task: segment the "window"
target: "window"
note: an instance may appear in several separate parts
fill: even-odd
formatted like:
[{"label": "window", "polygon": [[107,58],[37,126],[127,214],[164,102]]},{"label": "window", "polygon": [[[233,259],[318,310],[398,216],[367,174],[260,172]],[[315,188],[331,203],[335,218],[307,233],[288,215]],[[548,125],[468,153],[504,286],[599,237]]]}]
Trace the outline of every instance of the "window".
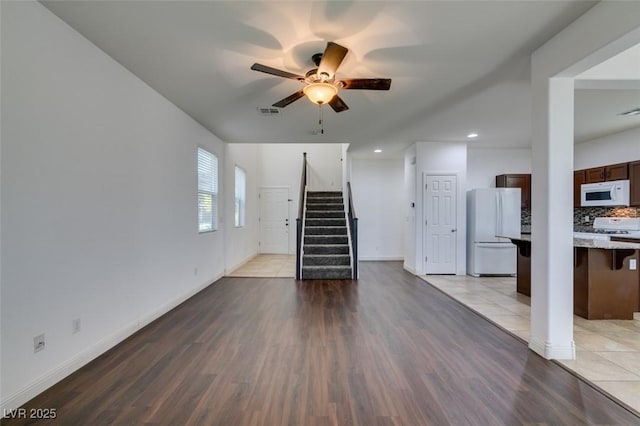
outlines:
[{"label": "window", "polygon": [[243,227],[245,224],[245,210],[246,188],[246,174],[244,170],[236,165],[235,170],[235,227]]},{"label": "window", "polygon": [[198,220],[199,232],[204,232],[215,231],[218,227],[217,219],[218,191],[218,160],[215,155],[201,148],[198,148]]}]

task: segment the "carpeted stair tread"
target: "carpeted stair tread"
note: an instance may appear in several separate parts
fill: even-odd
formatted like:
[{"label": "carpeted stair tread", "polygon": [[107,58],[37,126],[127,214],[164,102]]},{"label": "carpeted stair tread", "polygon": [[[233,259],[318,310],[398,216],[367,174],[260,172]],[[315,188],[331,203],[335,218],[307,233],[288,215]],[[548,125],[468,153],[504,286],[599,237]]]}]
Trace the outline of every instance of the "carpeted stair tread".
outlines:
[{"label": "carpeted stair tread", "polygon": [[349,246],[346,244],[343,245],[339,244],[312,244],[304,246],[304,254],[349,254]]},{"label": "carpeted stair tread", "polygon": [[311,204],[307,203],[307,210],[317,211],[318,210],[343,211],[342,212],[344,215],[344,205],[340,203],[329,203],[315,204]]},{"label": "carpeted stair tread", "polygon": [[316,266],[321,265],[332,266],[350,266],[350,256],[347,254],[337,254],[311,255],[305,254],[303,257],[303,266]]},{"label": "carpeted stair tread", "polygon": [[345,214],[343,210],[332,211],[328,210],[306,210],[306,218],[344,218]]},{"label": "carpeted stair tread", "polygon": [[341,197],[316,197],[314,198],[308,198],[307,201],[308,205],[323,204],[342,204],[343,202],[343,198]]},{"label": "carpeted stair tread", "polygon": [[319,245],[332,245],[330,244],[347,245],[348,243],[348,237],[340,235],[308,235],[304,237],[304,243],[305,245],[309,244],[314,245],[312,244]]},{"label": "carpeted stair tread", "polygon": [[302,268],[302,279],[351,279],[351,266],[306,266]]},{"label": "carpeted stair tread", "polygon": [[305,226],[305,235],[347,235],[347,230],[346,226]]},{"label": "carpeted stair tread", "polygon": [[339,226],[346,227],[346,218],[308,218],[304,221],[306,226]]},{"label": "carpeted stair tread", "polygon": [[343,193],[340,191],[308,191],[307,194],[307,198],[321,197],[342,197]]}]

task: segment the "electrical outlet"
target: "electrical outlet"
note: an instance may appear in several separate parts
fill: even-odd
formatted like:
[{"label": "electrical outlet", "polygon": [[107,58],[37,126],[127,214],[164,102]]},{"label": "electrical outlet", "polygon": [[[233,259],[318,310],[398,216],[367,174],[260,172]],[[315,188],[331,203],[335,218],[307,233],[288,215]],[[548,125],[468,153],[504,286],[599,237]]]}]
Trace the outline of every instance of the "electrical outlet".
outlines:
[{"label": "electrical outlet", "polygon": [[632,270],[636,270],[637,268],[637,260],[635,259],[630,259],[629,264],[629,269]]},{"label": "electrical outlet", "polygon": [[586,216],[583,216],[583,223],[588,223],[590,218],[587,214]]},{"label": "electrical outlet", "polygon": [[77,318],[72,320],[72,334],[75,334],[80,332],[81,330],[81,319],[79,318]]},{"label": "electrical outlet", "polygon": [[45,333],[38,335],[33,338],[34,348],[34,353],[36,353],[44,349],[45,347]]},{"label": "electrical outlet", "polygon": [[194,276],[197,276],[198,274],[198,268],[196,268],[198,267],[194,268]]}]

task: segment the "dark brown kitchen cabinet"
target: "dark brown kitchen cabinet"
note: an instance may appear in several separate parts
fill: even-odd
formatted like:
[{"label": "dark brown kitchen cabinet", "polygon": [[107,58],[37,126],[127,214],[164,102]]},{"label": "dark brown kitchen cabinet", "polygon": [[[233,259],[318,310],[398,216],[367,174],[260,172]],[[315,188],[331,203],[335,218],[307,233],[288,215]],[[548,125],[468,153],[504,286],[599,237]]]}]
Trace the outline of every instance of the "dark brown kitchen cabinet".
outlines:
[{"label": "dark brown kitchen cabinet", "polygon": [[585,183],[594,183],[608,181],[628,179],[628,163],[619,163],[621,164],[616,164],[592,168],[584,170],[585,174]]},{"label": "dark brown kitchen cabinet", "polygon": [[578,170],[574,172],[574,207],[581,207],[581,186],[585,181],[585,170]]},{"label": "dark brown kitchen cabinet", "polygon": [[628,169],[628,163],[621,163],[617,164],[605,166],[605,180],[608,181],[621,180],[625,180],[629,178]]},{"label": "dark brown kitchen cabinet", "polygon": [[640,206],[640,161],[636,161],[628,164],[628,169],[630,184],[630,206]]},{"label": "dark brown kitchen cabinet", "polygon": [[600,167],[592,168],[585,170],[585,183],[594,183],[601,182],[605,181],[605,167],[604,166]]},{"label": "dark brown kitchen cabinet", "polygon": [[640,250],[626,249],[601,249],[581,247],[574,247],[574,314],[590,320],[597,319],[619,319],[630,320],[640,307],[639,300],[639,275],[637,270],[631,269],[631,263],[637,263],[640,256]]},{"label": "dark brown kitchen cabinet", "polygon": [[496,187],[517,188],[521,188],[521,209],[531,209],[531,174],[504,174],[496,176]]}]

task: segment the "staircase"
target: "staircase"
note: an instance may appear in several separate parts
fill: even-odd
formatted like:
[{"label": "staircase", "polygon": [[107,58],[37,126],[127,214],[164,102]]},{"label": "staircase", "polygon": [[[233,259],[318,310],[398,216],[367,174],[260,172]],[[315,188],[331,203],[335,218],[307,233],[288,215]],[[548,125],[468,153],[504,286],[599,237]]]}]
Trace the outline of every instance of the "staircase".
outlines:
[{"label": "staircase", "polygon": [[304,222],[304,233],[302,267],[302,279],[352,279],[352,260],[350,254],[349,240],[342,192],[314,192],[308,191],[306,198],[306,212]]}]

